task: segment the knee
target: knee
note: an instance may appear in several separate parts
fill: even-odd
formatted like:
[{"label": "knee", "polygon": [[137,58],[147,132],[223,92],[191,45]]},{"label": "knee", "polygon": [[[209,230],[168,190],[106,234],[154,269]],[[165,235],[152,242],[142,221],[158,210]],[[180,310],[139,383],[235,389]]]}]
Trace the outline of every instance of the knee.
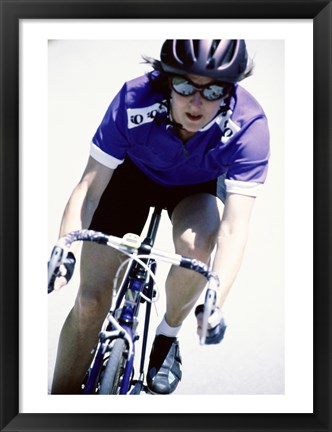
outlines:
[{"label": "knee", "polygon": [[195,258],[205,262],[208,260],[215,246],[216,242],[217,234],[217,230],[202,234],[196,233],[192,231],[184,233],[178,237],[174,239],[175,248],[177,253],[191,258]]},{"label": "knee", "polygon": [[76,299],[74,308],[79,318],[79,322],[83,325],[91,325],[95,323],[99,325],[104,319],[111,305],[111,301],[110,297],[105,292],[97,291],[92,291],[85,289],[81,286]]}]

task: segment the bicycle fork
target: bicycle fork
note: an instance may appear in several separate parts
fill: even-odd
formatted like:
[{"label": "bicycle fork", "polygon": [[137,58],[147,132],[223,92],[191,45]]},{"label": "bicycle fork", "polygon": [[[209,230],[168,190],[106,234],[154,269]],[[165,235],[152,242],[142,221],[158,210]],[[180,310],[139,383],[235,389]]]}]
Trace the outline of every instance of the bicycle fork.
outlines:
[{"label": "bicycle fork", "polygon": [[94,393],[97,386],[99,376],[104,360],[105,355],[109,347],[111,341],[118,338],[122,338],[126,341],[128,349],[128,356],[129,360],[133,359],[134,355],[134,346],[132,341],[131,332],[130,333],[124,328],[119,325],[112,315],[107,316],[108,321],[113,325],[115,330],[110,331],[106,330],[100,332],[99,337],[99,343],[97,347],[95,357],[91,368],[88,374],[88,378],[84,390],[84,394],[90,394]]}]

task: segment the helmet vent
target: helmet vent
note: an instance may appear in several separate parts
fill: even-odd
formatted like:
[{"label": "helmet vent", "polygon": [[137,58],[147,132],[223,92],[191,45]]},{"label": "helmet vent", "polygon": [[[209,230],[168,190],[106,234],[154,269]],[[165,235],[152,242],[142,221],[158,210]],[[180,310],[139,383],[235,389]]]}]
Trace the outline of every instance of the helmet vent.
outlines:
[{"label": "helmet vent", "polygon": [[207,69],[214,69],[215,67],[215,60],[214,58],[210,58],[207,62],[207,66],[206,64]]},{"label": "helmet vent", "polygon": [[182,63],[184,65],[188,65],[193,64],[196,58],[195,55],[195,46],[193,46],[193,44],[191,40],[178,40],[176,46],[176,53],[178,57],[178,58]]},{"label": "helmet vent", "polygon": [[209,52],[210,57],[212,57],[216,51],[218,47],[220,42],[222,41],[220,40],[213,40],[211,44],[210,54]]}]

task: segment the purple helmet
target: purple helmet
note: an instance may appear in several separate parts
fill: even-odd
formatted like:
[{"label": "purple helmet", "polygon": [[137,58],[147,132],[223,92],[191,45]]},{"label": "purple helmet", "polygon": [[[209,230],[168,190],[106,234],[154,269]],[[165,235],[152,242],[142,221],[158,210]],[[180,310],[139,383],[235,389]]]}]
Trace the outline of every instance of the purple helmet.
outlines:
[{"label": "purple helmet", "polygon": [[242,79],[247,66],[248,57],[245,40],[166,40],[162,46],[160,55],[162,68],[166,72],[180,74],[189,74],[205,76],[221,81],[234,83]]}]

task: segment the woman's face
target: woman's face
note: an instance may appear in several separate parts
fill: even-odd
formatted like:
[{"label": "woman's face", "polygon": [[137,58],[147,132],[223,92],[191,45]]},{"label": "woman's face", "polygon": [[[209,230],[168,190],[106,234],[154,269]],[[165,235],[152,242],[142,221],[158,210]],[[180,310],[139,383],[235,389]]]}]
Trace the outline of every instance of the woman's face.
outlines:
[{"label": "woman's face", "polygon": [[[171,88],[171,111],[174,121],[181,124],[182,128],[179,132],[181,139],[188,139],[213,119],[217,113],[221,104],[221,100],[211,101],[205,100],[199,91],[190,96],[183,96],[178,94]],[[208,77],[187,74],[186,77],[195,84],[199,86],[211,83],[213,80]]]}]

